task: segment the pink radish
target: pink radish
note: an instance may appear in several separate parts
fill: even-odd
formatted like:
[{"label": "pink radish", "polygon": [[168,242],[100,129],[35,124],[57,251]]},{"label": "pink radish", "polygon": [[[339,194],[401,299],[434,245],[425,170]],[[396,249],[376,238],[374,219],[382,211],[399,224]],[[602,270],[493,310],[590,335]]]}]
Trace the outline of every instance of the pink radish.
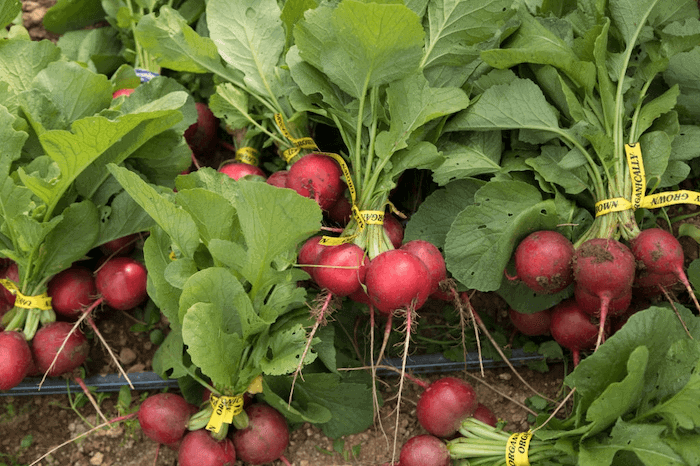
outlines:
[{"label": "pink radish", "polygon": [[491,409],[490,409],[481,403],[478,403],[476,410],[474,412],[473,417],[478,420],[493,427],[496,427],[498,423],[498,419]]},{"label": "pink radish", "polygon": [[156,442],[168,445],[174,444],[181,440],[185,433],[191,412],[191,406],[182,396],[172,393],[160,393],[150,396],[144,400],[139,409],[138,414],[138,419],[142,430],[147,437]]},{"label": "pink radish", "polygon": [[239,459],[254,465],[259,465],[273,462],[282,456],[289,443],[289,430],[286,420],[283,415],[268,405],[256,403],[251,405],[245,410],[248,416],[249,423],[247,428],[236,431],[233,435],[233,443]]},{"label": "pink radish", "polygon": [[421,394],[417,404],[416,416],[421,426],[433,436],[445,438],[453,436],[459,429],[462,421],[473,416],[478,404],[476,392],[470,384],[463,380],[453,377],[443,377],[430,384]]},{"label": "pink radish", "polygon": [[187,433],[182,440],[178,453],[178,466],[233,466],[236,460],[236,452],[232,442],[229,438],[225,438],[221,441],[215,440],[207,430],[201,429]]},{"label": "pink radish", "polygon": [[[297,261],[301,266],[302,270],[306,272],[314,279],[316,267],[308,267],[308,265],[316,265],[319,257],[325,246],[318,244],[322,238],[321,236],[315,236],[308,239],[301,247],[298,254]],[[303,266],[307,265],[307,267]]]},{"label": "pink radish", "polygon": [[549,308],[541,311],[528,314],[519,312],[511,308],[509,311],[509,316],[511,321],[518,331],[525,335],[530,336],[546,335],[550,333],[551,311]]},{"label": "pink radish", "polygon": [[409,252],[419,258],[427,268],[430,278],[430,294],[436,293],[439,289],[439,284],[448,277],[444,258],[438,248],[428,241],[420,240],[412,240],[402,245],[399,249]]},{"label": "pink radish", "polygon": [[52,299],[52,307],[56,313],[73,320],[77,319],[81,313],[96,297],[97,291],[92,271],[82,266],[75,265],[55,275],[49,282],[47,286],[47,293]]},{"label": "pink radish", "polygon": [[365,281],[367,292],[373,305],[384,315],[388,315],[399,309],[418,309],[424,304],[430,293],[431,285],[429,272],[421,260],[412,254],[403,250],[395,249],[383,252],[370,261],[367,270]]},{"label": "pink radish", "polygon": [[116,91],[112,94],[113,99],[115,99],[123,95],[127,96],[131,95],[134,91],[136,89],[130,88],[126,88],[124,89],[120,89]]},{"label": "pink radish", "polygon": [[692,299],[695,301],[696,307],[700,308],[692,288],[683,269],[684,263],[684,254],[681,244],[673,234],[658,228],[642,230],[639,235],[630,241],[630,249],[636,260],[638,268],[633,286],[648,290],[655,288],[668,287],[680,282],[684,285]]},{"label": "pink radish", "polygon": [[238,180],[246,176],[258,176],[266,178],[266,174],[258,167],[250,164],[239,162],[231,162],[233,163],[228,163],[221,166],[218,171],[227,175],[234,180]]},{"label": "pink radish", "polygon": [[364,251],[354,243],[346,243],[335,246],[323,246],[316,262],[317,266],[314,272],[314,279],[321,288],[326,288],[333,294],[339,297],[347,296],[359,290],[364,281],[369,260]]},{"label": "pink radish", "polygon": [[339,165],[333,158],[322,154],[312,153],[304,156],[292,164],[288,174],[286,186],[294,190],[301,195],[316,200],[322,210],[326,211],[332,207],[342,195],[346,187],[342,179],[343,175]]},{"label": "pink radish", "polygon": [[594,348],[598,334],[598,328],[595,324],[591,322],[591,316],[582,310],[580,308],[574,299],[568,299],[557,304],[552,310],[550,329],[553,338],[560,345],[572,351],[573,355],[574,367],[580,362],[580,352],[583,350],[589,350]]},{"label": "pink radish", "polygon": [[286,188],[288,172],[287,170],[281,170],[272,173],[266,180],[267,184],[268,184],[282,188]]},{"label": "pink radish", "polygon": [[[582,309],[598,317],[600,321],[596,349],[604,339],[604,329],[612,300],[626,300],[629,294],[631,300],[631,291],[635,273],[635,258],[627,247],[615,239],[593,238],[583,243],[576,251],[574,257],[574,279],[576,283],[575,294],[576,299],[582,299]],[[592,310],[587,300],[591,296],[598,299],[600,304],[596,309]]]},{"label": "pink radish", "polygon": [[403,446],[401,449],[398,465],[403,466],[447,466],[451,465],[451,458],[446,445],[443,441],[432,435],[424,434],[411,437]]},{"label": "pink radish", "polygon": [[537,293],[546,294],[554,294],[564,289],[572,283],[573,279],[572,261],[574,254],[574,246],[566,237],[555,231],[544,230],[533,232],[520,242],[514,254],[516,276],[508,279],[520,279],[531,289]]},{"label": "pink radish", "polygon": [[185,131],[184,136],[189,146],[196,155],[201,155],[213,148],[216,138],[216,134],[218,125],[218,121],[206,104],[201,102],[196,102],[195,104],[198,116],[197,121],[194,123]]},{"label": "pink radish", "polygon": [[128,310],[135,307],[147,298],[147,272],[145,266],[140,262],[124,255],[107,260],[98,270],[95,277],[95,282],[98,292],[109,306],[118,310]]},{"label": "pink radish", "polygon": [[22,333],[15,331],[4,331],[0,333],[0,391],[4,390],[8,390],[18,385],[29,372],[32,361],[32,356],[30,348]]},{"label": "pink radish", "polygon": [[394,248],[398,249],[401,245],[403,241],[404,235],[404,229],[401,223],[391,214],[387,214],[384,218],[384,225],[383,223],[384,230],[391,242]]},{"label": "pink radish", "polygon": [[[85,362],[89,353],[89,342],[80,329],[76,329],[68,336],[74,324],[57,321],[40,327],[32,341],[32,351],[37,368],[42,373],[46,373],[50,378],[71,372]],[[49,371],[49,368],[58,353],[58,357]],[[63,344],[63,349],[59,350]]]}]

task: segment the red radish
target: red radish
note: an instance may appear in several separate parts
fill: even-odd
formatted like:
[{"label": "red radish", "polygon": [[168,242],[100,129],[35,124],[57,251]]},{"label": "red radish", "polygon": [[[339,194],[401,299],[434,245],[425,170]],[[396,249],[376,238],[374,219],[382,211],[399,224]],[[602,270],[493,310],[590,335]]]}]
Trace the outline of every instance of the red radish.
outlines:
[{"label": "red radish", "polygon": [[287,187],[293,189],[300,195],[316,200],[322,210],[326,211],[332,207],[342,195],[346,186],[342,179],[343,175],[339,165],[334,159],[326,155],[315,153],[305,155],[292,164],[288,174]]},{"label": "red radish", "polygon": [[583,243],[576,251],[574,257],[574,279],[576,283],[575,295],[577,300],[581,299],[582,310],[586,311],[590,309],[587,299],[590,295],[600,300],[600,305],[594,313],[600,319],[598,338],[596,349],[604,339],[604,329],[607,317],[613,300],[622,300],[623,304],[629,294],[631,300],[631,291],[635,273],[635,258],[627,247],[615,239],[593,238]]},{"label": "red radish", "polygon": [[191,412],[191,406],[182,396],[172,393],[160,393],[150,396],[144,400],[139,409],[138,414],[138,418],[141,428],[146,436],[157,443],[168,444],[172,444],[181,440],[185,433]]},{"label": "red radish", "polygon": [[216,134],[218,125],[218,121],[206,104],[201,102],[196,102],[195,104],[198,116],[197,121],[194,123],[185,131],[184,136],[189,146],[196,155],[201,155],[211,149],[216,140]]},{"label": "red radish", "polygon": [[420,308],[425,302],[430,294],[431,284],[428,270],[419,258],[404,250],[396,249],[381,253],[371,260],[368,266],[365,281],[367,292],[373,305],[384,315],[389,315],[395,310],[412,306],[414,310]]},{"label": "red radish", "polygon": [[359,289],[347,296],[353,301],[362,304],[371,305],[371,300],[369,296],[362,286]]},{"label": "red radish", "polygon": [[268,184],[282,188],[286,188],[288,172],[287,170],[282,170],[271,173],[266,181]]},{"label": "red radish", "polygon": [[[578,286],[575,286],[574,291],[574,296],[580,308],[584,311],[593,316],[598,316],[601,305],[601,299],[591,294]],[[608,317],[621,315],[625,313],[629,307],[632,299],[632,293],[629,293],[617,298],[610,299],[608,306]]]},{"label": "red radish", "polygon": [[234,180],[238,180],[246,176],[258,176],[266,178],[265,173],[259,167],[241,162],[231,162],[233,163],[228,163],[221,166],[218,171],[227,175]]},{"label": "red radish", "polygon": [[427,268],[430,278],[431,285],[430,290],[430,295],[438,291],[440,282],[446,279],[447,275],[445,261],[439,249],[431,243],[423,240],[412,240],[402,245],[399,249],[404,250],[414,255],[420,259]]},{"label": "red radish", "polygon": [[96,297],[97,291],[92,271],[82,266],[75,265],[55,275],[49,282],[47,286],[47,293],[52,299],[52,307],[56,313],[73,320],[77,319],[81,313]]},{"label": "red radish", "polygon": [[696,302],[696,307],[700,308],[691,286],[683,269],[684,261],[684,254],[681,244],[673,234],[658,228],[642,230],[639,235],[630,241],[630,249],[637,262],[638,269],[633,286],[646,290],[653,288],[659,289],[668,287],[680,282],[684,285],[692,299]]},{"label": "red radish", "polygon": [[22,333],[14,331],[4,331],[0,333],[0,391],[4,390],[8,390],[18,385],[28,373],[32,362],[32,356],[30,348]]},{"label": "red radish", "polygon": [[430,384],[419,397],[416,410],[416,416],[421,426],[432,435],[444,438],[453,436],[458,430],[463,420],[473,416],[478,404],[476,392],[468,382],[454,377],[443,377]]},{"label": "red radish", "polygon": [[233,466],[236,460],[236,452],[232,442],[229,438],[225,438],[221,441],[215,440],[207,430],[201,429],[187,433],[182,440],[178,453],[178,466]]},{"label": "red radish", "polygon": [[[72,323],[57,321],[40,327],[32,341],[32,349],[34,360],[39,371],[53,377],[71,372],[85,362],[89,353],[89,342],[80,329],[75,329],[72,334],[68,337],[73,327]],[[49,368],[58,353],[58,357],[50,371]],[[58,352],[63,344],[63,349]]]},{"label": "red radish", "polygon": [[137,233],[127,235],[107,242],[100,245],[100,251],[105,255],[128,255],[133,250],[140,235]]},{"label": "red radish", "polygon": [[525,335],[530,336],[546,335],[550,333],[551,309],[545,309],[545,310],[528,314],[519,312],[511,308],[509,311],[509,316],[511,321],[518,331]]},{"label": "red radish", "polygon": [[383,223],[384,230],[391,242],[394,247],[398,249],[401,245],[403,241],[404,233],[404,229],[401,223],[391,214],[387,214],[384,218],[384,225]]},{"label": "red radish", "polygon": [[302,267],[301,268],[310,275],[313,280],[316,268],[317,267],[304,267],[304,265],[316,265],[319,257],[325,247],[319,243],[323,236],[315,236],[308,239],[300,249],[297,260]]},{"label": "red radish", "polygon": [[433,435],[421,434],[412,437],[402,446],[398,464],[401,466],[447,466],[451,465],[451,458],[445,443]]},{"label": "red radish", "polygon": [[126,88],[124,89],[120,89],[114,92],[113,95],[113,99],[115,99],[123,95],[127,96],[131,95],[134,91],[136,89],[130,88]]},{"label": "red radish", "polygon": [[341,196],[336,203],[332,205],[330,209],[328,209],[328,217],[333,221],[341,225],[346,225],[350,220],[352,216],[352,205],[350,201],[345,196]]},{"label": "red radish", "polygon": [[323,246],[317,259],[314,274],[314,278],[319,287],[327,289],[336,296],[343,297],[351,294],[362,288],[360,284],[364,282],[369,260],[362,248],[353,243],[347,243],[335,246]]},{"label": "red radish", "polygon": [[531,289],[537,293],[546,294],[553,294],[563,290],[573,282],[572,260],[574,255],[574,246],[568,239],[558,232],[549,230],[533,232],[520,242],[514,254],[516,276],[508,279],[520,279]]},{"label": "red radish", "polygon": [[[0,285],[0,317],[14,307],[16,297],[7,289],[3,286]],[[17,284],[19,281],[18,265],[14,262],[12,262],[4,268],[0,273],[0,278],[7,279]]]},{"label": "red radish", "polygon": [[476,410],[474,412],[473,417],[478,420],[493,427],[497,427],[498,419],[494,413],[487,407],[481,403],[478,403]]},{"label": "red radish", "polygon": [[134,308],[147,298],[147,272],[145,267],[141,262],[129,257],[121,256],[112,258],[105,262],[96,273],[95,281],[98,292],[109,306],[118,310],[128,310]]},{"label": "red radish", "polygon": [[582,310],[573,298],[561,302],[552,309],[550,331],[554,340],[562,346],[572,351],[574,364],[576,367],[580,360],[580,351],[585,350],[594,349],[598,332],[598,328],[595,324],[591,322],[591,316]]},{"label": "red radish", "polygon": [[233,442],[238,458],[247,463],[258,465],[273,462],[282,456],[289,443],[289,430],[286,420],[283,415],[268,405],[256,403],[251,405],[245,410],[249,420],[248,427],[236,431],[233,435]]}]

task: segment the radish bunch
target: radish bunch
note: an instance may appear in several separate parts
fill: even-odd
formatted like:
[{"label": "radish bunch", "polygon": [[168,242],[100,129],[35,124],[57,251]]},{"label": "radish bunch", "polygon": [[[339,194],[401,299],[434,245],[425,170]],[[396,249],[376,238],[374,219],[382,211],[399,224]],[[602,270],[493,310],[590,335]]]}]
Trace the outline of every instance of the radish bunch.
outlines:
[{"label": "radish bunch", "polygon": [[684,255],[681,245],[672,234],[657,228],[642,230],[638,235],[629,241],[629,247],[621,242],[610,238],[594,238],[584,241],[576,248],[562,235],[553,231],[541,231],[530,234],[517,247],[514,256],[517,277],[508,277],[519,279],[535,292],[544,294],[560,292],[573,283],[573,297],[562,302],[552,309],[526,315],[511,311],[511,320],[520,331],[529,335],[547,334],[545,326],[548,321],[548,329],[556,341],[574,353],[574,361],[578,364],[580,351],[596,349],[603,341],[610,327],[608,318],[624,316],[628,311],[635,295],[648,296],[661,293],[666,288],[682,282],[693,298],[694,294],[683,270]]}]

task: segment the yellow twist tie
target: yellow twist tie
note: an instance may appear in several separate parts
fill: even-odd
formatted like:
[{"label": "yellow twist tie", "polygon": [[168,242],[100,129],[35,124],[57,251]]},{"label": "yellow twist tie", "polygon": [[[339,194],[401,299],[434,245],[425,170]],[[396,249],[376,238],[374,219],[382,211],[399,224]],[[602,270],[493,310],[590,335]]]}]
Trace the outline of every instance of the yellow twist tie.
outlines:
[{"label": "yellow twist tie", "polygon": [[529,430],[528,432],[516,433],[510,436],[507,442],[505,456],[506,466],[530,466],[528,455],[530,441],[533,435]]},{"label": "yellow twist tie", "polygon": [[231,396],[224,396],[218,397],[212,394],[210,397],[210,403],[213,409],[213,412],[205,429],[216,433],[220,432],[221,428],[224,424],[232,424],[234,416],[243,411],[244,400],[243,395]]},{"label": "yellow twist tie", "polygon": [[236,161],[237,161],[251,165],[258,166],[258,156],[259,152],[255,148],[249,147],[242,147],[237,150],[234,157]]},{"label": "yellow twist tie", "polygon": [[21,293],[16,284],[10,280],[6,279],[0,279],[0,283],[12,294],[15,296],[15,307],[29,309],[52,310],[52,299],[45,293],[34,296],[27,296]]}]

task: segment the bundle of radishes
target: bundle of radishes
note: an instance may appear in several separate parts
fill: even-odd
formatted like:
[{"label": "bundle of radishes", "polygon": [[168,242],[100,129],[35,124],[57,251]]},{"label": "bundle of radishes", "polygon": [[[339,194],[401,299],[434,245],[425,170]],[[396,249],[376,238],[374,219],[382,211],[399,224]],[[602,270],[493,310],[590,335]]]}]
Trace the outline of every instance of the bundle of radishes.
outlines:
[{"label": "bundle of radishes", "polygon": [[579,363],[579,351],[596,349],[604,340],[609,327],[609,318],[627,315],[634,296],[638,295],[646,298],[663,293],[665,289],[679,283],[683,284],[693,299],[695,296],[683,269],[684,257],[682,246],[672,234],[659,228],[651,228],[642,231],[626,245],[614,239],[594,238],[581,243],[577,248],[562,234],[549,230],[534,232],[521,241],[515,251],[514,258],[517,276],[508,278],[520,280],[537,293],[550,294],[559,292],[573,284],[573,298],[563,301],[553,308],[527,316],[511,311],[511,318],[518,329],[529,335],[542,334],[549,330],[556,341],[573,352],[575,365]]},{"label": "bundle of radishes", "polygon": [[233,466],[237,459],[253,465],[261,465],[277,460],[289,464],[283,454],[289,443],[289,429],[285,418],[273,408],[265,404],[258,403],[248,404],[245,408],[247,424],[221,439],[214,438],[204,427],[199,419],[193,416],[199,408],[188,403],[182,396],[171,393],[161,393],[147,397],[139,408],[138,419],[144,434],[153,441],[178,451],[178,465],[183,466]]}]

